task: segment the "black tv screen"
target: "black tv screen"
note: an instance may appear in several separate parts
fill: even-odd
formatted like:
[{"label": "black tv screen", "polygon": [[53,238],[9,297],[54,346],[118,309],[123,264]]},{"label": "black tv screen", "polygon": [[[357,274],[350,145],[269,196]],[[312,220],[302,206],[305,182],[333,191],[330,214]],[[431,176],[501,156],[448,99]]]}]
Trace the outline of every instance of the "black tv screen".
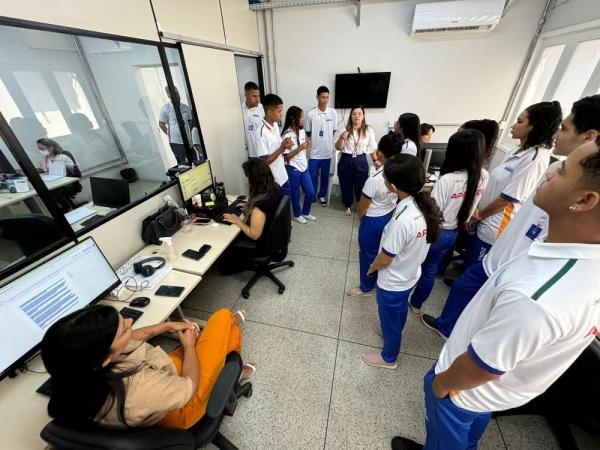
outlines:
[{"label": "black tv screen", "polygon": [[335,108],[350,108],[356,105],[361,105],[366,108],[385,108],[387,104],[387,99],[391,74],[391,72],[374,72],[370,73],[336,74],[335,95]]}]

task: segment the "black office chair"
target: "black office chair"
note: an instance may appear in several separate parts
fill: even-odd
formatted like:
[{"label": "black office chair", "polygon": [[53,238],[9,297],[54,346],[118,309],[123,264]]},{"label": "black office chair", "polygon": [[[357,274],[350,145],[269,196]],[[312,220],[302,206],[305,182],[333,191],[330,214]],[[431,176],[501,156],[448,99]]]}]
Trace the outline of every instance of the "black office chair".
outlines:
[{"label": "black office chair", "polygon": [[94,425],[89,428],[81,429],[75,429],[62,426],[54,420],[47,424],[40,434],[43,439],[54,448],[60,450],[193,450],[211,443],[223,450],[237,450],[237,447],[220,433],[219,429],[225,415],[233,416],[239,397],[244,396],[248,398],[252,396],[252,383],[246,383],[240,386],[239,379],[243,365],[241,357],[236,353],[230,353],[213,389],[207,407],[206,414],[198,423],[188,430],[160,428],[156,427],[119,430],[103,428]]},{"label": "black office chair", "polygon": [[14,240],[21,251],[26,256],[31,255],[63,238],[62,234],[54,219],[50,217],[40,214],[25,214],[12,217],[8,217],[0,219],[0,227],[3,237]]},{"label": "black office chair", "polygon": [[[251,287],[263,276],[267,277],[277,285],[279,294],[282,294],[285,290],[285,285],[271,272],[275,269],[286,266],[293,267],[295,263],[290,260],[282,261],[287,255],[289,242],[291,237],[291,215],[290,200],[288,196],[283,196],[276,210],[273,220],[269,229],[262,232],[267,234],[267,241],[266,246],[268,253],[264,255],[251,256],[246,270],[254,271],[255,273],[242,290],[242,296],[249,299]],[[256,243],[249,240],[241,240],[233,243],[233,246],[241,247],[250,251],[256,248]]]},{"label": "black office chair", "polygon": [[494,417],[518,415],[539,415],[544,416],[559,442],[561,449],[566,450],[578,450],[577,445],[569,425],[573,423],[592,435],[600,436],[600,412],[598,408],[600,401],[600,388],[597,382],[597,377],[600,370],[600,340],[596,338],[563,375],[544,393],[521,407],[495,413]]}]

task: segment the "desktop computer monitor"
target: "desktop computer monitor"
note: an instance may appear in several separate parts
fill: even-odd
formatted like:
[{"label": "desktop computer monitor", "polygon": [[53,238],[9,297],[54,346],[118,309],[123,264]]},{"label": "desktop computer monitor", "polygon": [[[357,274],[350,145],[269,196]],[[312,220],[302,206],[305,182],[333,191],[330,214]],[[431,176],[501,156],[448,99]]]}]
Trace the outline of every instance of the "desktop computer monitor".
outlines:
[{"label": "desktop computer monitor", "polygon": [[447,144],[443,143],[430,143],[426,145],[426,159],[429,159],[426,169],[430,173],[440,169],[443,164],[445,159],[446,149]]},{"label": "desktop computer monitor", "polygon": [[39,349],[39,345],[47,329],[58,320],[68,314],[98,301],[119,284],[120,280],[92,238],[87,238],[4,285],[0,289],[0,341],[2,345],[0,349],[0,380],[16,369]]},{"label": "desktop computer monitor", "polygon": [[121,179],[103,178],[97,177],[90,177],[91,192],[94,205],[115,208],[119,208],[128,205],[130,202],[129,183],[125,180]]},{"label": "desktop computer monitor", "polygon": [[190,200],[193,196],[210,188],[213,187],[213,182],[212,173],[209,160],[204,162],[189,170],[180,174],[178,178],[179,180],[179,184],[183,200],[186,201]]}]

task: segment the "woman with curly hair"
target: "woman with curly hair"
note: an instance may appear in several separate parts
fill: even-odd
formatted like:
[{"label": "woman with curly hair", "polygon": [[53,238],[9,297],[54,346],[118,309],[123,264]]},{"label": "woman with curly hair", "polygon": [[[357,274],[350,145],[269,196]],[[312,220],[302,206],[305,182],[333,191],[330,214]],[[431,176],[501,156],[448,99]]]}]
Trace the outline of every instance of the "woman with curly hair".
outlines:
[{"label": "woman with curly hair", "polygon": [[507,154],[502,162],[491,172],[489,181],[480,203],[480,209],[472,216],[471,223],[477,223],[476,230],[469,240],[465,256],[465,270],[483,259],[496,240],[502,233],[522,204],[533,192],[549,164],[554,135],[557,131],[562,120],[562,110],[558,101],[533,104],[520,113],[516,121],[511,128],[512,137],[520,142],[519,146]]}]

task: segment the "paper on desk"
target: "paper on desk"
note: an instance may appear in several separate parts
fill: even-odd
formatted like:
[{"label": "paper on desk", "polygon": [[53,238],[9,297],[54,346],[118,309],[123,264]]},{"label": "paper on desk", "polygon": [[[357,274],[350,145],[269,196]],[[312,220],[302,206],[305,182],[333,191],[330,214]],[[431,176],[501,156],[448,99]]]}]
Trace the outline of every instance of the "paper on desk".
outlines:
[{"label": "paper on desk", "polygon": [[62,160],[53,160],[48,162],[48,175],[54,176],[65,177],[66,175],[66,162]]},{"label": "paper on desk", "polygon": [[49,182],[54,181],[61,178],[64,178],[64,176],[60,175],[54,175],[46,174],[42,174],[41,177],[44,182]]},{"label": "paper on desk", "polygon": [[77,208],[64,214],[69,224],[71,225],[89,216],[96,214],[95,210],[83,206],[78,208]]},{"label": "paper on desk", "polygon": [[[151,289],[157,286],[164,277],[172,270],[172,266],[168,263],[160,269],[156,270],[152,276],[148,277],[134,273],[133,264],[144,259],[148,258],[148,256],[137,256],[132,258],[117,270],[116,273],[122,282],[118,287],[111,291],[111,296],[116,298],[120,295],[123,296],[125,288],[124,283],[132,290]],[[148,265],[158,266],[160,262],[156,261],[151,261]]]}]

